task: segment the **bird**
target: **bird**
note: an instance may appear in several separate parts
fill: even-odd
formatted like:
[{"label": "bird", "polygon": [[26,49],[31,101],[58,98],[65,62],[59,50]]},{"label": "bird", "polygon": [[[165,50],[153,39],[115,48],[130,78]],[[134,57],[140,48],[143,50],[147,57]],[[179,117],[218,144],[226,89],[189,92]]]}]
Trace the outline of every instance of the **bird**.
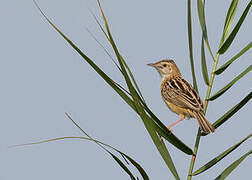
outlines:
[{"label": "bird", "polygon": [[170,110],[175,113],[179,115],[179,120],[167,127],[171,132],[174,132],[170,128],[184,119],[194,118],[198,120],[197,121],[201,130],[206,134],[212,133],[216,130],[206,118],[204,114],[203,107],[204,109],[203,103],[201,98],[197,92],[182,76],[179,69],[175,63],[172,59],[164,59],[154,63],[146,64],[155,68],[161,76],[161,80],[160,89],[162,98]]}]

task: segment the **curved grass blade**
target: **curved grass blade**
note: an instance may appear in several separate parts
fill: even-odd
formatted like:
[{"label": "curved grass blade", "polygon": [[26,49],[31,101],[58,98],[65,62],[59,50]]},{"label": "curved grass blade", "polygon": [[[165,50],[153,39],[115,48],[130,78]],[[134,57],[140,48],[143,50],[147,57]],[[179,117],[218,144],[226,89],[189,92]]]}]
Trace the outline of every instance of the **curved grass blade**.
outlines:
[{"label": "curved grass blade", "polygon": [[[132,73],[128,66],[122,57],[121,57],[124,64],[129,73],[134,84],[138,92],[143,100],[144,100],[144,99],[139,87],[138,86]],[[102,31],[106,38],[110,43],[114,43],[112,42],[111,41],[111,40],[109,36],[105,31],[99,21],[95,15],[90,9],[87,5],[89,11],[92,15],[98,25]],[[91,32],[90,33],[92,36],[96,41],[103,49],[108,56],[110,57],[113,62],[121,72],[123,74],[122,70],[121,69],[117,64],[112,57],[101,43],[93,36]],[[106,17],[105,19],[105,23],[107,24]]]},{"label": "curved grass blade", "polygon": [[[90,137],[85,137],[79,136],[81,137],[76,136],[70,137],[61,137],[45,140],[40,141],[31,143],[20,144],[18,145],[10,146],[11,148],[14,147],[19,147],[31,145],[34,145],[46,143],[56,141],[70,139],[78,139],[91,141],[98,144],[99,146],[112,156],[113,159],[116,160],[121,167],[124,166],[125,166],[123,169],[125,168],[125,172],[126,170],[128,175],[129,174],[131,178],[136,179],[130,171],[124,164],[120,159],[115,156],[112,152],[100,145],[104,145],[104,146],[112,149],[118,152],[119,153],[125,155],[127,159],[128,157],[134,161],[134,160],[122,152],[115,148],[111,146],[100,141],[94,139]],[[148,176],[142,176],[144,180],[149,180]],[[146,173],[140,165],[138,164],[141,168],[142,172],[143,170],[146,175],[147,175]],[[137,167],[132,163],[138,170],[140,168],[138,167]],[[143,174],[140,172],[139,170],[140,174]],[[114,158],[115,157],[117,158]],[[118,160],[120,161],[117,161]]]},{"label": "curved grass blade", "polygon": [[201,47],[201,60],[202,74],[204,79],[204,83],[205,82],[208,87],[209,85],[209,80],[207,67],[206,63],[205,52],[204,41],[202,36]]},{"label": "curved grass blade", "polygon": [[164,143],[160,139],[160,138],[155,131],[155,129],[153,128],[155,124],[150,118],[146,117],[147,121],[145,120],[143,120],[143,122],[153,141],[160,154],[168,167],[176,180],[180,180],[179,176],[173,162],[169,152],[166,147]]},{"label": "curved grass blade", "polygon": [[135,85],[135,87],[141,98],[141,99],[145,102],[144,98],[141,92],[139,87],[138,86],[134,77],[131,71],[126,62],[123,58],[121,55],[121,57],[122,61],[128,72],[132,80],[134,85]]},{"label": "curved grass blade", "polygon": [[193,86],[196,91],[198,92],[197,82],[196,78],[194,65],[193,52],[192,35],[192,26],[191,9],[191,0],[188,0],[187,3],[187,17],[188,33],[189,53],[191,68],[193,82]]},{"label": "curved grass blade", "polygon": [[206,24],[205,19],[204,6],[202,2],[202,0],[197,0],[198,15],[202,31],[204,40],[205,40],[207,47],[211,55],[211,56],[215,62],[215,59],[211,50],[208,39],[207,32]]},{"label": "curved grass blade", "polygon": [[[116,47],[110,32],[108,24],[105,16],[101,8],[99,1],[98,0],[98,4],[101,10],[101,14],[102,13],[105,24],[108,34],[107,34],[97,18],[93,12],[88,8],[89,11],[92,15],[98,25],[102,31],[108,41],[109,41],[113,48],[114,48],[114,46]],[[144,100],[144,99],[139,87],[138,86],[132,73],[128,66],[122,57],[121,55],[121,57],[122,61],[124,64],[129,73],[134,84],[138,92],[143,100]],[[112,60],[117,66],[118,66],[117,63],[115,63],[111,55],[107,53],[107,50],[102,46],[104,45],[101,45],[102,44],[98,42],[102,47]],[[123,74],[123,73],[120,67],[117,68],[119,68],[122,74]],[[113,49],[116,51],[114,52],[118,51],[118,50]],[[116,55],[118,55],[119,51],[117,54],[116,52]],[[109,33],[110,35],[110,36],[108,35]]]},{"label": "curved grass blade", "polygon": [[122,74],[122,70],[121,69],[115,61],[112,56],[108,51],[100,42],[93,34],[93,33],[88,30],[88,28],[86,29],[87,31],[91,36],[98,44],[104,51],[112,61],[114,65],[118,68],[118,69]]},{"label": "curved grass blade", "polygon": [[123,153],[121,154],[125,157],[136,167],[143,178],[145,180],[149,180],[149,178],[145,171],[144,170],[137,162],[127,155]]},{"label": "curved grass blade", "polygon": [[149,180],[149,177],[148,176],[142,167],[134,160],[130,157],[124,153],[113,147],[104,143],[99,143],[99,141],[95,140],[82,129],[72,118],[68,113],[65,113],[67,117],[71,120],[76,127],[87,136],[94,142],[98,144],[97,145],[101,146],[103,149],[103,145],[102,147],[101,144],[110,148],[122,155],[123,159],[124,158],[128,165],[128,162],[126,160],[127,159],[136,167],[142,176],[144,180]]},{"label": "curved grass blade", "polygon": [[243,100],[237,104],[231,109],[227,112],[220,118],[215,122],[214,121],[213,125],[215,128],[216,129],[225,122],[231,117],[238,111],[248,102],[249,102],[252,97],[252,92],[251,92],[244,98],[243,99]]},{"label": "curved grass blade", "polygon": [[[108,39],[113,48],[116,55],[121,68],[126,82],[130,91],[131,88],[133,92],[134,91],[135,91],[133,86],[129,78],[128,74],[129,72],[129,74],[132,80],[134,85],[135,85],[137,91],[140,95],[144,102],[144,99],[140,90],[130,69],[123,58],[122,57],[114,41],[108,24],[107,20],[103,11],[99,0],[97,1],[103,18],[106,30],[107,30],[108,38],[110,39]],[[128,72],[127,74],[126,70],[124,69],[126,68]]]},{"label": "curved grass blade", "polygon": [[226,16],[223,32],[222,38],[220,43],[220,47],[222,45],[231,28],[232,24],[237,8],[237,7],[239,0],[232,0],[232,1],[230,5],[229,9]]},{"label": "curved grass blade", "polygon": [[192,155],[193,153],[191,148],[190,148],[186,145],[172,133],[167,129],[167,128],[156,116],[149,108],[146,104],[145,102],[140,99],[141,103],[143,104],[144,108],[153,120],[155,123],[154,122],[154,127],[158,134],[165,138],[165,139],[177,148],[183,152],[189,155]]},{"label": "curved grass blade", "polygon": [[237,148],[244,142],[252,136],[252,134],[249,135],[245,138],[225,151],[213,159],[197,170],[191,175],[194,176],[195,176],[202,173],[212,167],[220,161],[229,154]]},{"label": "curved grass blade", "polygon": [[166,126],[154,115],[150,109],[146,106],[145,108],[146,110],[150,115],[156,123],[153,125],[155,125],[155,129],[159,135],[166,139],[166,140],[172,144],[177,148],[183,152],[189,155],[192,155],[193,153],[192,149],[190,148],[186,145],[180,140],[172,133],[168,130]]},{"label": "curved grass blade", "polygon": [[252,42],[251,42],[237,54],[231,59],[228,61],[214,72],[214,73],[218,75],[225,71],[226,69],[227,68],[228,68],[231,63],[237,59],[252,47]]},{"label": "curved grass blade", "polygon": [[42,15],[53,28],[69,43],[73,48],[88,64],[104,79],[119,95],[134,109],[134,106],[132,100],[119,88],[115,82],[100,69],[94,62],[79,49],[69,38],[58,29],[42,11],[36,2],[35,0],[34,2],[35,4],[38,9]]},{"label": "curved grass blade", "polygon": [[112,153],[109,152],[109,153],[113,158],[121,167],[130,177],[132,180],[136,180],[136,179],[130,171],[123,162]]},{"label": "curved grass blade", "polygon": [[215,180],[223,180],[237,167],[248,155],[252,154],[252,150],[251,150],[245,154],[237,160],[234,162],[221,173]]},{"label": "curved grass blade", "polygon": [[223,44],[218,51],[219,55],[220,54],[226,53],[225,52],[229,47],[233,41],[237,34],[239,30],[247,15],[251,6],[252,2],[252,1],[250,1],[247,6],[243,13],[238,22],[231,33],[230,34],[229,36]]},{"label": "curved grass blade", "polygon": [[155,124],[151,118],[146,114],[142,105],[140,102],[140,99],[138,94],[131,82],[127,72],[124,66],[123,60],[122,57],[119,52],[114,41],[107,22],[106,18],[100,4],[99,0],[97,0],[105,25],[110,41],[111,44],[114,50],[118,60],[121,68],[123,72],[124,77],[130,92],[132,96],[135,107],[137,112],[141,118],[145,126],[160,154],[175,178],[180,179],[170,155],[167,149],[164,144],[164,143],[161,142],[154,129],[154,124]]},{"label": "curved grass blade", "polygon": [[252,70],[252,65],[251,65],[240,74],[229,83],[223,88],[216,93],[207,100],[211,100],[210,101],[214,100],[220,96],[224,93],[235,83],[245,75]]}]

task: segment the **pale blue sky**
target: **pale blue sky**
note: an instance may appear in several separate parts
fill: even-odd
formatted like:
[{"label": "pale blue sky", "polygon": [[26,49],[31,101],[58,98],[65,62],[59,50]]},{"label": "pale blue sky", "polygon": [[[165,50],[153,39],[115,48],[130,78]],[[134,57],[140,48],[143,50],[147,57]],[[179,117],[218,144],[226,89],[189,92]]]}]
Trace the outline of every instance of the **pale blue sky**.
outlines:
[{"label": "pale blue sky", "polygon": [[[0,97],[1,120],[0,133],[0,170],[0,179],[7,180],[23,179],[28,180],[35,180],[104,179],[129,179],[128,175],[102,150],[94,144],[86,141],[68,140],[26,147],[12,148],[6,148],[10,145],[37,141],[52,138],[66,136],[82,136],[79,130],[65,117],[64,112],[70,113],[76,122],[92,136],[119,149],[135,159],[146,171],[151,179],[174,179],[154,146],[141,120],[99,76],[81,58],[48,24],[35,7],[31,0],[15,1],[7,1],[1,0],[0,13],[1,24],[0,33],[0,80],[1,84]],[[121,1],[102,1],[103,7],[118,47],[130,66],[149,106],[161,120],[164,124],[168,125],[177,120],[178,116],[170,112],[162,101],[159,88],[160,79],[159,74],[145,64],[168,58],[173,58],[179,67],[185,79],[192,83],[188,49],[186,14],[186,1],[170,1],[166,0],[156,1],[133,0]],[[119,83],[124,81],[117,70],[103,51],[86,30],[87,27],[112,53],[111,48],[88,11],[83,0],[37,0],[43,10],[64,33],[68,36],[90,57],[106,72]],[[216,133],[202,138],[196,163],[195,170],[214,157],[239,141],[252,132],[252,127],[250,113],[252,106],[249,102],[227,122],[217,129]],[[213,103],[208,104],[207,118],[212,123],[237,103],[251,91],[251,73],[249,73]],[[231,0],[225,1],[216,1],[206,1],[206,13],[208,32],[211,48],[216,52],[222,31],[226,13]],[[194,50],[196,71],[200,94],[204,99],[206,92],[206,87],[203,81],[200,64],[200,50],[201,32],[198,21],[196,4],[194,1],[192,5]],[[232,57],[251,41],[252,19],[250,12],[228,52],[220,58],[219,66]],[[216,92],[251,64],[251,51],[244,55],[220,76],[216,77],[212,93]],[[209,171],[197,176],[193,180],[212,179],[219,175],[229,164],[251,149],[252,141],[249,140]],[[175,134],[188,145],[193,148],[198,126],[194,118],[182,122],[174,128]],[[185,155],[167,143],[167,145],[181,179],[185,179],[188,172],[191,156]],[[228,178],[229,180],[246,179],[251,173],[252,158],[248,157]],[[249,0],[239,1],[235,23],[239,19]],[[100,18],[96,1],[86,1],[94,13]],[[207,53],[207,66],[214,64]]]}]

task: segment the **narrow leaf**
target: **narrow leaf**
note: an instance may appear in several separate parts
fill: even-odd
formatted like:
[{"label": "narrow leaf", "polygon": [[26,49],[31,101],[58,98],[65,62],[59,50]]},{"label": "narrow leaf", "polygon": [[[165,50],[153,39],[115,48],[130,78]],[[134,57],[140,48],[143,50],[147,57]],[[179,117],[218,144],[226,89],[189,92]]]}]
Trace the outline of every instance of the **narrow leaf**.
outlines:
[{"label": "narrow leaf", "polygon": [[[142,176],[144,180],[149,180],[149,177],[148,176],[142,167],[134,160],[126,154],[111,146],[104,143],[102,143],[94,139],[81,128],[72,118],[68,113],[65,113],[68,118],[72,121],[77,128],[87,136],[94,142],[102,148],[104,149],[104,147],[100,145],[103,145],[112,149],[122,155],[122,156],[125,160],[127,163],[128,165],[128,163],[125,158],[127,158],[138,170]],[[106,151],[108,150],[106,149],[105,149]],[[110,151],[109,153],[111,153]]]},{"label": "narrow leaf", "polygon": [[149,180],[149,178],[145,171],[144,170],[136,161],[127,155],[123,153],[122,152],[123,156],[124,156],[137,168],[143,178],[143,180]]},{"label": "narrow leaf", "polygon": [[245,75],[252,70],[252,65],[251,65],[240,74],[229,83],[223,88],[216,93],[207,100],[211,100],[210,101],[214,100],[220,96],[224,93],[235,83]]},{"label": "narrow leaf", "polygon": [[215,128],[216,129],[225,122],[231,117],[245,105],[252,97],[252,92],[251,92],[244,98],[243,99],[243,100],[237,104],[231,109],[227,112],[215,122],[214,121],[213,125]]},{"label": "narrow leaf", "polygon": [[209,80],[207,67],[206,62],[205,54],[204,41],[202,36],[201,47],[201,61],[202,73],[204,80],[204,81],[208,87],[209,84]]},{"label": "narrow leaf", "polygon": [[188,38],[189,52],[191,68],[193,82],[193,86],[196,91],[198,92],[197,82],[196,78],[194,65],[193,52],[192,34],[192,26],[191,9],[191,0],[188,0],[187,5],[187,17],[188,33]]},{"label": "narrow leaf", "polygon": [[129,90],[131,95],[133,99],[133,102],[135,106],[136,110],[141,117],[141,114],[139,114],[140,111],[142,111],[143,107],[140,105],[138,95],[134,87],[131,82],[127,72],[124,65],[123,61],[121,57],[122,57],[114,41],[111,33],[110,30],[107,20],[104,13],[99,0],[97,0],[98,5],[103,18],[103,19],[108,36],[110,44],[111,44],[116,55],[120,66],[121,67],[124,78]]},{"label": "narrow leaf", "polygon": [[220,43],[220,47],[222,45],[225,39],[231,28],[232,24],[237,8],[237,7],[239,0],[233,0],[230,5],[229,9],[226,16],[223,32],[222,38]]},{"label": "narrow leaf", "polygon": [[104,51],[109,57],[117,68],[118,68],[118,69],[122,74],[122,70],[121,69],[115,61],[108,51],[100,42],[93,34],[94,33],[90,32],[87,28],[87,31],[91,36],[98,44]]},{"label": "narrow leaf", "polygon": [[173,175],[176,179],[180,179],[170,155],[167,149],[163,143],[160,140],[153,127],[155,123],[153,121],[145,112],[143,107],[141,103],[140,104],[141,99],[140,99],[138,94],[131,82],[127,72],[126,73],[125,65],[123,62],[122,56],[120,54],[111,34],[108,23],[105,16],[100,3],[99,0],[97,0],[103,18],[108,35],[112,46],[116,55],[121,68],[126,82],[133,99],[134,104],[137,112],[141,118],[145,126],[153,141],[155,145],[159,151],[163,159],[166,163]]},{"label": "narrow leaf", "polygon": [[250,1],[247,6],[243,13],[238,22],[231,33],[230,34],[226,41],[223,44],[218,51],[219,54],[222,54],[226,52],[226,51],[229,47],[233,41],[237,34],[240,28],[248,13],[252,3],[252,1]]},{"label": "narrow leaf", "polygon": [[149,120],[143,120],[143,122],[153,141],[160,154],[168,167],[175,178],[177,180],[179,180],[180,179],[178,174],[171,157],[170,154],[165,145],[160,139],[160,138],[155,131],[154,127],[153,129],[154,123],[150,118]]},{"label": "narrow leaf", "polygon": [[130,171],[123,162],[112,153],[109,152],[109,153],[113,158],[122,168],[130,177],[132,180],[136,180],[136,179]]},{"label": "narrow leaf", "polygon": [[137,91],[140,95],[142,100],[145,102],[144,98],[140,90],[140,89],[137,84],[132,72],[131,71],[126,62],[123,58],[121,55],[121,57],[122,61],[128,72],[137,90]]},{"label": "narrow leaf", "polygon": [[[110,151],[102,146],[100,145],[104,145],[104,146],[112,149],[116,151],[121,154],[122,154],[131,161],[131,160],[135,161],[132,158],[115,148],[111,146],[100,141],[94,139],[89,136],[90,137],[85,137],[79,136],[81,137],[61,137],[45,140],[40,141],[31,143],[22,144],[11,146],[10,146],[11,148],[15,147],[19,147],[32,145],[36,145],[50,142],[62,140],[71,139],[75,139],[86,140],[91,141],[97,144],[108,153],[112,156],[115,161],[117,159],[113,157],[116,156]],[[137,162],[138,166],[137,168],[135,165],[136,161],[135,163],[132,163],[138,170],[141,169],[141,171],[144,171],[144,172],[140,172],[140,174],[144,174],[147,176],[142,176],[144,180],[149,180],[149,179],[146,173],[140,165]],[[126,174],[131,174],[133,176],[131,172],[126,172],[128,173]],[[130,171],[129,170],[126,166],[127,170],[128,171]],[[119,162],[123,164],[121,161]],[[121,166],[120,163],[119,165]],[[118,162],[117,160],[116,162]]]},{"label": "narrow leaf", "polygon": [[214,73],[218,75],[225,71],[226,69],[227,68],[228,68],[231,63],[237,59],[252,47],[252,42],[251,42],[237,54],[231,59],[228,61],[214,72]]},{"label": "narrow leaf", "polygon": [[245,154],[237,160],[234,162],[221,173],[215,180],[223,180],[237,167],[248,155],[252,154],[252,150],[251,150]]},{"label": "narrow leaf", "polygon": [[211,50],[208,39],[207,32],[206,24],[205,19],[204,4],[203,6],[202,0],[197,0],[198,15],[202,31],[204,40],[205,40],[207,47],[210,53],[212,58],[213,58],[214,61],[215,59]]},{"label": "narrow leaf", "polygon": [[121,97],[133,108],[134,108],[133,105],[134,107],[132,100],[119,88],[115,82],[100,69],[94,62],[79,49],[69,38],[58,29],[42,11],[36,2],[35,0],[34,2],[36,6],[40,12],[51,26],[69,43],[73,48],[90,66],[106,81]]},{"label": "narrow leaf", "polygon": [[225,151],[213,159],[197,170],[191,175],[195,176],[205,171],[210,168],[216,164],[229,154],[237,148],[244,142],[252,136],[252,134],[249,135],[245,138]]},{"label": "narrow leaf", "polygon": [[156,116],[143,101],[142,104],[143,104],[145,109],[151,117],[155,123],[155,129],[159,135],[165,138],[165,139],[176,147],[183,152],[189,155],[191,155],[193,154],[192,149],[191,149],[180,140],[172,133],[168,130],[168,129]]}]

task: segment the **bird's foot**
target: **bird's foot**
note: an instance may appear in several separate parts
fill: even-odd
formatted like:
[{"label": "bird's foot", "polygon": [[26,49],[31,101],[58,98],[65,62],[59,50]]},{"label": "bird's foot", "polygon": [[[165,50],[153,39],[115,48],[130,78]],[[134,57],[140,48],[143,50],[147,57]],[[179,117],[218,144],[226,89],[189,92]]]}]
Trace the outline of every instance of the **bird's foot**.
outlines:
[{"label": "bird's foot", "polygon": [[167,129],[172,133],[175,131],[173,130],[172,130],[168,125]]}]

